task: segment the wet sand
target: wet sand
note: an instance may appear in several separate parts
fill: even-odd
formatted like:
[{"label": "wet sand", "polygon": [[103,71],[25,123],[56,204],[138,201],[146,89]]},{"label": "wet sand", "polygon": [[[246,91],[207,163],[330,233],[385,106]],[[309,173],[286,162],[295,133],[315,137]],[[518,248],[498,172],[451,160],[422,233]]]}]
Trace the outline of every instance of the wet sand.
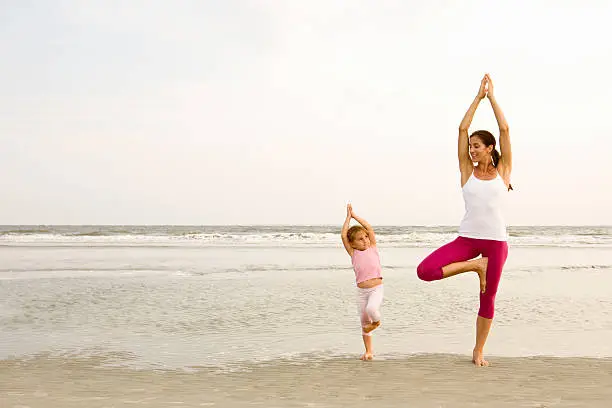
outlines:
[{"label": "wet sand", "polygon": [[12,359],[0,361],[0,400],[2,408],[109,407],[139,406],[148,407],[199,407],[203,406],[236,407],[260,406],[271,407],[520,407],[609,407],[612,400],[612,359],[534,357],[530,358],[491,357],[492,366],[478,369],[472,365],[468,356],[428,354],[369,362],[358,361],[356,356],[326,360],[309,359],[307,355],[298,360],[280,360],[238,367],[233,370],[192,366],[189,370],[142,370],[109,366],[110,360],[100,358],[56,357],[42,356],[26,359]]}]

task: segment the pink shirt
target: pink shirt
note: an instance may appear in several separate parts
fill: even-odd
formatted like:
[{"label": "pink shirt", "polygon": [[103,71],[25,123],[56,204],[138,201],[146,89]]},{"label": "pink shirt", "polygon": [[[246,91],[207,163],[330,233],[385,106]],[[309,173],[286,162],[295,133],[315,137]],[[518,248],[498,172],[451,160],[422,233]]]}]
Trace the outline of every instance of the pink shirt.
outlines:
[{"label": "pink shirt", "polygon": [[352,262],[356,278],[357,284],[367,280],[382,277],[381,272],[382,271],[379,254],[376,246],[373,246],[363,251],[361,251],[356,249],[353,251]]}]

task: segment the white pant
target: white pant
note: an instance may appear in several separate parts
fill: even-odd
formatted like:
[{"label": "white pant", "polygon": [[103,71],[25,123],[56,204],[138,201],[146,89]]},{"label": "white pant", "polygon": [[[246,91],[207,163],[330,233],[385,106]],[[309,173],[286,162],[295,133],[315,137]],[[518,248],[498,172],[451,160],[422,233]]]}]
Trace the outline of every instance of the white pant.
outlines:
[{"label": "white pant", "polygon": [[[384,291],[383,284],[370,288],[361,288],[357,287],[357,300],[362,330],[365,325],[375,322],[380,321],[381,317],[380,309],[383,299]],[[365,333],[362,331],[362,335],[371,336],[373,332]]]}]

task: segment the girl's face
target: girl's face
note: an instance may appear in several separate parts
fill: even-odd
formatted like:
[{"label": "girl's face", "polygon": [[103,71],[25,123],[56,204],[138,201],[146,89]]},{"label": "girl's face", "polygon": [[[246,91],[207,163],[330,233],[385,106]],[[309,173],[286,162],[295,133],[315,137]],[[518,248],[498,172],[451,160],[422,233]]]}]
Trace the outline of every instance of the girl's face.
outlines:
[{"label": "girl's face", "polygon": [[355,235],[353,240],[351,243],[351,247],[355,249],[363,251],[364,250],[368,249],[370,246],[370,241],[369,237],[365,231],[358,231]]},{"label": "girl's face", "polygon": [[469,153],[473,162],[485,162],[491,155],[493,149],[493,145],[487,147],[478,136],[472,136],[469,140]]}]

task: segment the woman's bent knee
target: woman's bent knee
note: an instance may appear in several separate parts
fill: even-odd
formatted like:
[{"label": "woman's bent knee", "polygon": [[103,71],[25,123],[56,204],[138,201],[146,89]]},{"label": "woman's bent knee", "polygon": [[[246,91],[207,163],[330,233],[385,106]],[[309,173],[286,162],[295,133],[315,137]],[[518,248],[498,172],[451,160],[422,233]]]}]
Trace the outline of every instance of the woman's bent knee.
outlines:
[{"label": "woman's bent knee", "polygon": [[436,267],[429,265],[425,260],[418,265],[417,270],[417,275],[421,280],[426,281],[432,281],[441,279],[442,273],[441,268]]}]

